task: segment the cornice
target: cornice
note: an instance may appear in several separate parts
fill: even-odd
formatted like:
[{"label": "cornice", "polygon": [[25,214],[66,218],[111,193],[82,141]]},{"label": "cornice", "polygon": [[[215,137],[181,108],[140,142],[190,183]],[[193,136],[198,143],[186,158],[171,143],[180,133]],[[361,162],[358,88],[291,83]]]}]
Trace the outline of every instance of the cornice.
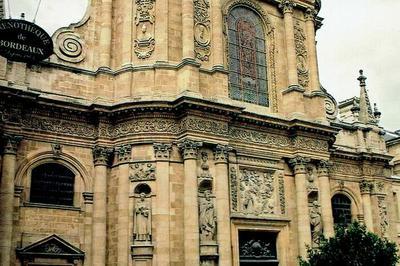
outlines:
[{"label": "cornice", "polygon": [[348,159],[358,161],[359,161],[382,162],[386,164],[390,162],[390,161],[395,157],[387,154],[370,153],[366,152],[353,152],[337,150],[333,150],[332,152],[331,150],[331,157],[333,158],[337,158]]}]

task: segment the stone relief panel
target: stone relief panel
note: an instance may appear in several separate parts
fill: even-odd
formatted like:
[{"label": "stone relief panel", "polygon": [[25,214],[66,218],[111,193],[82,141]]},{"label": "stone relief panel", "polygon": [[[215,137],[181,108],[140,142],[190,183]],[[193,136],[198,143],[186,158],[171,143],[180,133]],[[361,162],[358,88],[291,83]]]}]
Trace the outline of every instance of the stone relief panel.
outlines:
[{"label": "stone relief panel", "polygon": [[279,171],[278,174],[279,192],[279,197],[280,211],[282,215],[286,214],[286,209],[285,192],[284,179],[284,175],[283,171]]},{"label": "stone relief panel", "polygon": [[301,26],[299,22],[297,21],[294,26],[295,47],[296,51],[297,65],[297,70],[299,82],[300,85],[304,87],[308,87],[309,83],[308,57],[306,45],[305,46],[306,35],[303,28]]},{"label": "stone relief panel", "polygon": [[209,0],[194,0],[194,36],[195,50],[196,58],[202,61],[209,61],[210,50],[211,44],[210,46],[211,38],[210,17],[209,13],[210,5]]},{"label": "stone relief panel", "polygon": [[155,0],[136,0],[136,14],[135,18],[136,32],[136,38],[134,41],[134,51],[139,59],[146,59],[150,57],[153,52],[155,48],[154,29],[155,18],[154,13],[154,8]]},{"label": "stone relief panel", "polygon": [[238,187],[237,168],[235,167],[230,167],[229,173],[230,177],[230,182],[231,200],[231,207],[233,211],[238,211]]},{"label": "stone relief panel", "polygon": [[237,186],[239,190],[237,195],[238,199],[238,211],[243,214],[259,216],[263,216],[277,213],[277,191],[278,193],[277,179],[274,174],[274,171],[264,170],[256,170],[245,168],[240,168]]},{"label": "stone relief panel", "polygon": [[378,199],[378,205],[380,221],[380,228],[382,236],[387,236],[388,227],[389,223],[388,219],[387,206],[385,201],[385,197],[379,196]]},{"label": "stone relief panel", "polygon": [[157,179],[155,174],[156,168],[154,164],[152,163],[132,163],[134,164],[130,164],[130,170],[129,179],[134,182],[141,181],[149,181]]}]

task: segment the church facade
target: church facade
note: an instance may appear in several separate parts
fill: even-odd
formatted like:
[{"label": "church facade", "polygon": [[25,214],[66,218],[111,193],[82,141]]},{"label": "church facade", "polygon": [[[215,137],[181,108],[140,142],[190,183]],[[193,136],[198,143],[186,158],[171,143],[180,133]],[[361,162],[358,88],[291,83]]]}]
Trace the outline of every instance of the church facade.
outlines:
[{"label": "church facade", "polygon": [[320,234],[330,237],[334,234],[334,226],[360,221],[372,232],[396,242],[400,233],[399,198],[400,188],[398,151],[399,135],[391,133],[386,146],[384,129],[379,126],[380,111],[372,108],[367,93],[364,72],[359,74],[360,96],[339,103],[319,84],[315,32],[323,20],[317,16],[321,3],[316,0],[193,0],[102,0],[90,2],[85,16],[80,22],[58,30],[53,35],[54,53],[48,60],[35,64],[12,62],[0,56],[0,134],[2,140],[0,198],[0,265],[116,265],[120,266],[205,265],[298,265],[298,256],[306,256],[307,246],[317,246]]}]

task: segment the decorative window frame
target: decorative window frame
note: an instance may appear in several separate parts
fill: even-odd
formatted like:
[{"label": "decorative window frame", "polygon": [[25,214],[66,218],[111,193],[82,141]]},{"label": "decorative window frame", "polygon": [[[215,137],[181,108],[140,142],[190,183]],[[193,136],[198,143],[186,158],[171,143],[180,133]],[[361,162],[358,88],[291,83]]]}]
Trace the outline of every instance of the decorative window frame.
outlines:
[{"label": "decorative window frame", "polygon": [[[352,191],[345,187],[346,188],[337,188],[332,190],[330,199],[331,201],[333,197],[338,194],[341,194],[349,198],[351,202],[351,219],[352,221],[356,221],[359,220],[359,215],[363,213],[360,210],[361,202],[360,202]],[[332,218],[333,220],[333,215]]]},{"label": "decorative window frame", "polygon": [[[23,206],[45,208],[75,210],[79,210],[84,207],[83,192],[92,192],[92,183],[88,173],[81,163],[77,159],[70,155],[65,153],[62,153],[56,157],[51,151],[45,151],[29,156],[22,161],[16,175],[16,181],[15,183],[16,187],[23,187],[23,191],[21,195]],[[68,168],[70,170],[75,174],[73,205],[62,205],[39,203],[34,203],[30,202],[31,175],[33,169],[47,163],[56,163]]]},{"label": "decorative window frame", "polygon": [[[266,49],[266,53],[267,57],[266,59],[267,73],[267,82],[269,106],[265,106],[249,103],[246,104],[256,105],[261,107],[270,109],[273,112],[278,112],[278,97],[277,92],[276,69],[276,57],[275,30],[270,20],[268,15],[261,6],[254,2],[249,0],[232,0],[227,2],[222,6],[224,29],[225,60],[224,64],[225,64],[226,69],[229,69],[229,58],[228,35],[228,25],[227,20],[230,13],[234,8],[238,7],[242,7],[247,8],[251,10],[257,14],[262,22],[264,33],[264,37]],[[241,103],[247,103],[242,101],[237,101]],[[235,101],[237,100],[231,99]]]}]

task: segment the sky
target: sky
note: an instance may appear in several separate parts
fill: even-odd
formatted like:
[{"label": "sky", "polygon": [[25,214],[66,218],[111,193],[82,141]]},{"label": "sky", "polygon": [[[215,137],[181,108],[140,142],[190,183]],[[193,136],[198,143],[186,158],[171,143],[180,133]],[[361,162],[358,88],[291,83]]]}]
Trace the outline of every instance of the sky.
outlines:
[{"label": "sky", "polygon": [[[379,109],[382,113],[380,125],[390,130],[400,129],[400,93],[395,90],[400,87],[400,25],[399,20],[400,0],[322,0],[322,8],[319,14],[324,19],[322,28],[317,31],[317,45],[320,79],[321,83],[338,102],[354,96],[359,96],[359,88],[357,79],[360,69],[364,69],[364,74],[367,78],[367,87],[371,103],[377,103]],[[87,0],[41,0],[36,23],[45,29],[51,34],[58,28],[77,22],[83,17],[87,4]],[[26,12],[26,20],[32,20],[40,0],[9,0],[12,18],[18,18],[21,12]],[[7,9],[7,0],[4,1]]]}]

